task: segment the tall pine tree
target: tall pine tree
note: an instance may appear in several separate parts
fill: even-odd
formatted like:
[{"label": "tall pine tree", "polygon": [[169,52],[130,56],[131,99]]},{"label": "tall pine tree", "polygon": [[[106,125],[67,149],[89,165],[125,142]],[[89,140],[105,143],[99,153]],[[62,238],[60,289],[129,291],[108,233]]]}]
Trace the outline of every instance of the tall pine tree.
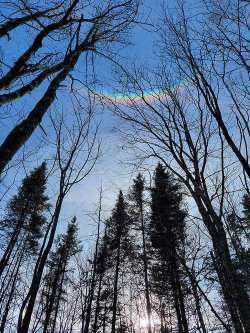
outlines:
[{"label": "tall pine tree", "polygon": [[150,297],[149,278],[149,272],[148,268],[149,264],[149,258],[147,245],[147,240],[148,232],[146,222],[146,213],[144,193],[145,191],[145,180],[140,172],[134,180],[129,193],[130,205],[131,206],[130,213],[135,229],[140,232],[138,236],[140,240],[140,253],[139,257],[141,258],[142,264],[143,275],[145,294],[146,303],[147,321],[148,321],[147,325],[148,333],[152,333],[152,310]]},{"label": "tall pine tree", "polygon": [[44,215],[45,211],[48,207],[48,199],[45,194],[46,186],[46,164],[44,163],[30,173],[31,174],[24,179],[17,193],[10,201],[7,206],[5,217],[0,221],[4,241],[3,254],[0,263],[0,272],[1,280],[0,297],[2,312],[1,310],[0,332],[4,332],[6,328],[6,324],[8,320],[9,313],[18,294],[17,285],[21,278],[22,270],[25,263],[31,264],[34,257],[37,253],[39,246],[39,240],[43,234],[43,229],[46,219]]},{"label": "tall pine tree", "polygon": [[[159,163],[155,171],[154,181],[154,185],[151,191],[151,215],[150,230],[152,247],[154,251],[156,262],[153,272],[155,281],[161,295],[170,294],[173,300],[175,310],[177,319],[179,333],[188,333],[188,326],[185,305],[184,286],[181,269],[181,265],[178,257],[184,254],[185,232],[185,221],[186,213],[182,208],[182,195],[180,191],[180,187],[176,182],[171,174]],[[165,305],[163,302],[163,310]]]},{"label": "tall pine tree", "polygon": [[4,242],[3,254],[0,263],[0,277],[2,274],[4,269],[8,263],[14,248],[20,240],[22,238],[26,245],[26,250],[36,251],[38,246],[38,241],[42,234],[42,228],[46,220],[44,216],[45,210],[49,207],[48,198],[45,194],[46,186],[46,164],[42,162],[42,165],[32,171],[31,174],[25,177],[16,195],[12,198],[8,204],[5,218],[0,222],[2,230],[4,234]]},{"label": "tall pine tree", "polygon": [[111,333],[115,333],[117,328],[118,301],[119,285],[119,278],[121,269],[121,265],[128,254],[130,250],[130,243],[128,235],[130,222],[129,216],[127,212],[127,205],[124,199],[122,191],[120,191],[115,207],[112,213],[111,218],[107,221],[106,238],[107,243],[106,248],[108,247],[108,251],[112,257],[114,261],[113,268],[113,293],[112,310],[111,329]]},{"label": "tall pine tree", "polygon": [[47,292],[44,296],[46,297],[45,316],[44,320],[43,333],[51,332],[55,332],[57,320],[58,315],[61,302],[63,301],[64,295],[66,291],[64,287],[67,280],[67,275],[69,267],[70,259],[79,252],[81,251],[81,247],[80,243],[78,239],[78,229],[75,216],[68,225],[67,232],[64,234],[57,237],[56,243],[55,250],[50,253],[50,257],[48,263],[48,267],[49,271],[45,278]]}]

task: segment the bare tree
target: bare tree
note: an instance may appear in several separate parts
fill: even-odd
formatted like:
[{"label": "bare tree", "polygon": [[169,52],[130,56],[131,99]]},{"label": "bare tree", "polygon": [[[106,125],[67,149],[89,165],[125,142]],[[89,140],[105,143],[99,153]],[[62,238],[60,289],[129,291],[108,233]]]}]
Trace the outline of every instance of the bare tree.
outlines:
[{"label": "bare tree", "polygon": [[91,112],[84,118],[77,111],[75,117],[75,121],[70,128],[63,122],[63,117],[59,117],[59,121],[52,120],[54,129],[56,136],[56,151],[55,162],[58,166],[59,170],[59,191],[55,205],[54,211],[38,257],[29,289],[26,297],[22,305],[19,316],[18,328],[18,332],[28,332],[33,311],[39,288],[48,256],[53,243],[64,199],[74,185],[84,180],[94,167],[99,153],[99,146],[96,141],[97,137],[97,132],[91,133],[91,121],[93,116]]},{"label": "bare tree", "polygon": [[[9,133],[2,143],[0,149],[0,175],[16,153],[30,137],[42,121],[44,116],[54,101],[62,83],[75,68],[83,52],[90,52],[95,53],[98,48],[105,49],[112,43],[121,40],[131,23],[136,19],[138,5],[136,1],[112,1],[107,4],[99,5],[92,3],[86,4],[82,0],[67,1],[63,3],[53,4],[43,12],[38,8],[33,14],[33,9],[25,1],[20,0],[20,5],[28,14],[29,25],[37,32],[30,46],[16,59],[14,63],[7,66],[7,70],[0,80],[0,89],[6,91],[0,97],[0,105],[12,102],[39,87],[45,80],[49,80],[46,91],[28,114],[25,119],[15,126]],[[3,29],[10,23],[11,19],[6,18],[1,25]],[[48,39],[49,45],[50,53],[46,45]],[[88,13],[94,14],[88,18]],[[16,22],[16,26],[21,25]]]},{"label": "bare tree", "polygon": [[232,152],[241,165],[248,178],[250,177],[248,142],[250,137],[249,116],[249,68],[247,55],[249,51],[248,28],[247,17],[249,13],[249,3],[233,0],[217,2],[212,0],[206,1],[207,9],[204,14],[204,7],[202,13],[207,19],[202,18],[200,23],[196,16],[195,21],[189,18],[184,5],[180,5],[176,15],[172,17],[166,12],[163,19],[161,31],[162,48],[164,52],[162,59],[166,67],[171,62],[172,69],[179,80],[188,82],[193,88],[193,94],[198,95],[215,120]]},{"label": "bare tree", "polygon": [[[137,91],[137,97],[131,97],[127,106],[112,102],[116,113],[130,124],[128,138],[132,144],[136,144],[141,154],[145,158],[155,157],[161,160],[185,185],[195,202],[199,212],[211,238],[216,262],[215,269],[218,275],[224,297],[230,312],[233,323],[237,332],[243,332],[249,328],[249,310],[250,302],[246,291],[240,281],[231,257],[223,220],[224,208],[230,163],[227,162],[226,154],[228,150],[220,127],[214,123],[214,119],[209,109],[202,102],[200,94],[194,96],[189,85],[179,84],[169,79],[171,74],[163,70],[157,73],[155,79],[139,72],[126,78],[129,83],[127,91]],[[151,89],[154,102],[150,101],[144,94],[144,91]]]}]

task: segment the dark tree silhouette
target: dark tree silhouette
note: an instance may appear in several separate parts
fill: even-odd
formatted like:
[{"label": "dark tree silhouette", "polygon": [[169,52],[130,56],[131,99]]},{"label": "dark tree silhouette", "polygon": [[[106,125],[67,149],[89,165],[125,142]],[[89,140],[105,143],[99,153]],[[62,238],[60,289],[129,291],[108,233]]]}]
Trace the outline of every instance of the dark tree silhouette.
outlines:
[{"label": "dark tree silhouette", "polygon": [[111,333],[115,333],[116,329],[118,309],[118,303],[119,281],[119,276],[122,262],[126,254],[129,243],[128,235],[129,225],[129,218],[126,207],[122,191],[120,191],[116,204],[111,217],[107,222],[107,238],[109,246],[112,251],[113,263],[114,267],[113,288],[112,314],[111,329]]},{"label": "dark tree silhouette", "polygon": [[185,299],[184,284],[181,268],[181,264],[178,258],[180,254],[184,255],[185,233],[185,221],[186,213],[181,206],[182,204],[182,197],[179,186],[169,172],[159,163],[155,171],[154,181],[154,185],[151,191],[151,218],[150,231],[152,246],[156,253],[157,262],[154,267],[154,276],[156,283],[158,279],[162,288],[166,289],[159,292],[166,294],[166,290],[170,288],[174,302],[174,306],[178,322],[178,328],[180,333],[189,333],[185,304]]},{"label": "dark tree silhouette", "polygon": [[140,237],[142,240],[142,252],[143,270],[145,289],[146,307],[147,311],[148,329],[148,333],[152,333],[152,309],[150,297],[149,273],[148,269],[149,263],[147,243],[148,230],[146,224],[146,213],[144,193],[145,191],[145,181],[142,175],[141,176],[140,172],[134,180],[129,193],[130,204],[132,207],[130,214],[134,225],[141,233]]},{"label": "dark tree silhouette", "polygon": [[46,296],[46,300],[45,313],[43,328],[43,333],[51,332],[55,332],[56,328],[57,320],[60,304],[63,300],[64,292],[64,285],[67,278],[67,272],[69,263],[71,258],[82,250],[78,238],[78,228],[76,222],[76,218],[74,217],[68,226],[66,234],[59,236],[56,241],[55,250],[51,252],[47,265],[49,270],[45,278],[45,282],[48,293]]},{"label": "dark tree silhouette", "polygon": [[45,194],[46,186],[46,164],[44,163],[33,171],[23,180],[22,184],[17,193],[8,204],[6,217],[1,222],[1,227],[4,232],[5,238],[5,243],[4,252],[0,264],[0,277],[2,274],[4,269],[7,265],[14,248],[20,238],[24,233],[24,238],[22,242],[26,249],[34,252],[37,251],[38,244],[38,240],[42,235],[42,227],[46,221],[44,215],[45,210],[49,207],[48,202],[48,198]]},{"label": "dark tree silhouette", "polygon": [[[21,18],[15,18],[9,21],[3,18],[3,22],[0,26],[3,30],[2,34],[14,29],[21,26],[26,22],[37,32],[30,44],[8,69],[0,79],[0,91],[4,92],[0,96],[0,104],[10,103],[27,94],[31,93],[43,83],[47,81],[47,89],[23,120],[12,129],[0,145],[0,175],[21,147],[25,144],[42,121],[48,110],[55,101],[59,89],[63,82],[70,76],[72,81],[71,89],[75,80],[72,72],[75,68],[82,54],[88,52],[95,53],[101,44],[100,50],[102,54],[107,45],[121,39],[137,15],[138,6],[137,2],[132,0],[124,1],[112,1],[96,6],[90,2],[86,4],[83,0],[65,1],[56,5],[48,4],[44,12],[41,8],[33,12],[32,7],[25,2],[20,0],[19,5],[26,14]],[[48,52],[46,45],[48,40],[50,44]],[[60,34],[59,46],[57,42]],[[12,91],[6,92],[7,88]]]}]

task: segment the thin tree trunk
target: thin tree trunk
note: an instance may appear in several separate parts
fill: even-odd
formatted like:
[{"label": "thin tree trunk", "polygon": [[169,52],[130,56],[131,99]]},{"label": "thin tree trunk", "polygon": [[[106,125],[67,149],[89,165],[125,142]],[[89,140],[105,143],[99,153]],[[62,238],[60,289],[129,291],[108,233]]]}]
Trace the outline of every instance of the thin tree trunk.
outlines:
[{"label": "thin tree trunk", "polygon": [[6,306],[4,312],[3,317],[1,323],[0,329],[0,333],[4,333],[6,323],[9,312],[10,307],[13,297],[16,285],[16,282],[19,274],[19,270],[21,266],[22,261],[26,247],[25,244],[21,252],[20,256],[17,261],[16,266],[14,269],[15,273],[10,292]]},{"label": "thin tree trunk", "polygon": [[103,274],[100,274],[99,281],[97,297],[96,304],[95,315],[93,327],[93,333],[96,333],[97,331],[97,325],[98,319],[100,308],[100,297],[101,293],[102,285]]},{"label": "thin tree trunk", "polygon": [[228,333],[232,333],[232,331],[230,328],[222,319],[218,314],[211,303],[209,299],[200,286],[195,276],[194,277],[194,273],[190,272],[190,270],[188,266],[186,264],[182,257],[179,256],[179,259],[183,266],[191,282],[191,285],[194,285],[198,290],[209,306],[212,312],[222,325],[224,328]]},{"label": "thin tree trunk", "polygon": [[16,242],[20,233],[21,230],[24,223],[25,217],[27,211],[28,205],[28,203],[26,203],[25,208],[24,208],[18,221],[17,222],[16,226],[10,240],[6,249],[1,259],[0,264],[0,278],[4,270],[8,263],[9,259],[16,244]]},{"label": "thin tree trunk", "polygon": [[235,268],[232,262],[229,251],[228,246],[226,239],[226,235],[224,233],[219,233],[216,238],[213,239],[214,246],[216,267],[217,272],[223,291],[226,300],[233,320],[235,325],[238,331],[243,333],[242,324],[246,332],[250,331],[250,303],[249,298],[238,276]]},{"label": "thin tree trunk", "polygon": [[[84,299],[84,307],[82,304],[81,322],[82,320],[81,329],[81,333],[84,333],[85,321],[86,315],[86,311],[88,303],[88,301],[87,296],[85,296]],[[86,289],[86,295],[87,295],[87,287]]]},{"label": "thin tree trunk", "polygon": [[171,273],[170,271],[171,278],[171,287],[173,295],[174,301],[174,305],[177,317],[178,326],[179,330],[179,333],[184,333],[182,322],[182,318],[181,314],[179,301],[178,296],[177,288],[176,286],[176,282],[173,270],[173,268],[171,268]]},{"label": "thin tree trunk", "polygon": [[[13,256],[12,255],[12,259],[9,263],[8,268],[5,274],[2,278],[2,285],[0,291],[0,304],[1,304],[3,300],[11,282],[12,277],[13,277],[14,272],[13,268],[11,271],[11,269],[13,265],[16,261],[16,256],[18,255],[18,251],[17,248]],[[10,273],[11,277],[9,279],[8,277]],[[8,282],[6,284],[6,282],[8,278]]]},{"label": "thin tree trunk", "polygon": [[203,333],[207,333],[206,327],[205,324],[201,310],[200,298],[198,293],[197,286],[194,282],[193,279],[190,279],[192,289],[194,297],[195,302],[196,310],[198,317],[200,325],[201,328]]},{"label": "thin tree trunk", "polygon": [[214,211],[211,203],[208,198],[204,195],[201,201],[201,192],[198,186],[192,193],[200,212],[204,222],[208,230],[212,240],[215,258],[216,270],[222,289],[225,300],[228,306],[229,311],[236,330],[240,333],[250,332],[250,302],[249,297],[244,288],[244,287],[239,278],[231,258],[226,235],[222,221]]},{"label": "thin tree trunk", "polygon": [[76,314],[77,304],[78,306],[77,302],[78,304],[78,296],[76,299],[74,308],[72,316],[71,321],[69,332],[70,333],[72,333],[73,332],[74,322]]},{"label": "thin tree trunk", "polygon": [[184,333],[188,333],[189,332],[187,319],[186,314],[186,310],[185,306],[183,293],[180,282],[178,274],[178,272],[176,272],[176,277],[177,291],[179,303],[180,308],[181,318],[182,322],[183,330]]},{"label": "thin tree trunk", "polygon": [[117,252],[116,264],[114,281],[113,298],[112,314],[111,333],[116,333],[116,324],[117,308],[118,290],[119,269],[120,267],[120,248],[121,246],[120,241],[121,243],[120,238],[118,242],[119,242]]},{"label": "thin tree trunk", "polygon": [[148,322],[148,333],[152,333],[152,326],[151,319],[152,321],[151,310],[151,306],[149,289],[148,274],[148,263],[146,246],[145,231],[144,219],[143,214],[143,207],[141,202],[140,212],[141,224],[142,233],[143,247],[143,253],[144,275],[145,289],[146,303]]},{"label": "thin tree trunk", "polygon": [[57,319],[59,308],[61,297],[63,285],[64,280],[65,268],[64,266],[63,276],[62,274],[61,281],[59,287],[58,295],[56,304],[55,313],[53,321],[52,329],[51,333],[54,333],[55,331]]},{"label": "thin tree trunk", "polygon": [[215,269],[219,278],[223,293],[227,306],[229,310],[234,327],[236,333],[243,333],[244,331],[237,311],[236,308],[233,298],[229,291],[226,287],[223,280],[221,280],[221,275],[218,263],[215,258],[213,254],[211,253],[212,258]]},{"label": "thin tree trunk", "polygon": [[102,198],[102,197],[102,189],[100,192],[99,202],[98,217],[97,236],[95,247],[95,251],[93,265],[93,270],[90,289],[90,294],[87,307],[86,314],[85,322],[84,333],[88,333],[89,331],[89,327],[91,318],[92,308],[92,304],[95,290],[96,282],[96,274],[97,258],[99,246],[100,231],[101,221]]},{"label": "thin tree trunk", "polygon": [[[45,267],[48,255],[52,246],[55,235],[57,225],[61,209],[63,198],[60,194],[58,201],[55,212],[48,242],[41,256],[37,261],[39,265],[35,269],[32,280],[30,288],[27,296],[22,306],[20,311],[18,324],[17,331],[19,333],[28,333],[30,323],[32,314],[40,284],[44,268]],[[22,314],[25,307],[25,314]],[[27,307],[24,306],[28,303]]]},{"label": "thin tree trunk", "polygon": [[44,322],[43,333],[47,333],[47,330],[49,325],[51,314],[52,313],[55,300],[56,296],[57,296],[58,282],[60,275],[61,263],[62,265],[61,261],[59,261],[57,270],[53,281],[52,288],[48,302],[48,306],[47,308]]},{"label": "thin tree trunk", "polygon": [[107,305],[105,301],[104,311],[103,320],[103,328],[102,333],[106,333],[106,319],[107,309]]}]

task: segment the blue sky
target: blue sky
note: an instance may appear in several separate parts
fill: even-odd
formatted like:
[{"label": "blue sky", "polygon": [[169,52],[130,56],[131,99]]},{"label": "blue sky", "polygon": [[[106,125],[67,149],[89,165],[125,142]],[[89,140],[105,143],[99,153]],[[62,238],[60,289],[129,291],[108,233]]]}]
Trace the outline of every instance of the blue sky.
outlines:
[{"label": "blue sky", "polygon": [[[120,189],[126,191],[131,183],[133,178],[136,174],[131,166],[125,162],[133,159],[133,152],[129,153],[122,149],[123,143],[118,130],[122,125],[121,121],[113,116],[109,110],[102,111],[102,119],[101,134],[103,145],[103,155],[97,164],[94,172],[81,185],[77,186],[73,189],[71,194],[65,202],[63,215],[70,212],[78,217],[82,236],[88,239],[88,235],[92,233],[93,227],[93,223],[86,215],[89,211],[94,211],[97,205],[98,194],[101,184],[103,188],[103,198],[104,216],[108,216],[109,212],[113,208],[115,201]],[[134,64],[152,67],[156,62],[155,52],[154,49],[157,37],[153,27],[139,25],[131,31],[129,41],[132,44],[123,48],[119,48],[119,56],[120,60],[127,65]],[[156,24],[160,14],[162,1],[160,0],[146,0],[141,10],[142,17],[149,16],[149,22]],[[110,75],[112,78],[112,68],[106,61],[104,66],[102,61],[97,62],[96,71],[101,71],[100,75],[104,77],[104,82],[109,81]],[[169,5],[174,2],[170,0]]]},{"label": "blue sky", "polygon": [[[135,173],[133,173],[131,168],[126,165],[126,160],[130,160],[134,157],[121,149],[122,143],[119,133],[113,129],[121,127],[121,123],[113,116],[109,110],[103,110],[97,121],[101,121],[100,134],[102,142],[102,155],[97,164],[94,170],[83,183],[75,186],[65,201],[61,217],[61,222],[59,228],[59,232],[65,228],[65,221],[68,221],[73,215],[77,216],[79,222],[81,235],[83,239],[87,238],[94,230],[91,220],[86,214],[95,210],[97,204],[99,187],[102,185],[103,189],[103,202],[106,217],[113,206],[117,195],[120,189],[127,189]],[[129,41],[131,45],[116,48],[119,60],[127,65],[135,64],[150,68],[156,64],[155,47],[157,37],[153,27],[139,25],[130,32]],[[10,129],[24,117],[31,110],[34,105],[36,100],[41,96],[47,84],[44,84],[30,96],[26,96],[13,105],[11,109],[11,114],[9,107],[3,107],[0,111],[0,125],[1,129],[0,136],[0,140],[2,141]],[[30,36],[22,30],[17,30],[14,37],[9,41],[6,40],[2,42],[0,52],[9,56],[10,63],[19,55],[22,53],[26,46],[30,44]],[[141,10],[141,16],[142,20],[148,17],[150,23],[158,25],[159,21],[159,17],[161,10],[161,6],[163,2],[172,10],[176,1],[149,0],[145,0]],[[42,130],[38,128],[27,144],[27,150],[34,149],[33,155],[29,159],[25,166],[26,172],[41,162],[44,147],[36,153],[37,148],[40,144]],[[103,82],[102,86],[112,78],[112,66],[105,61],[96,59],[95,70],[98,74],[99,80]],[[51,109],[52,114],[63,108],[67,108],[71,107],[64,88],[58,95],[59,98]],[[45,131],[49,131],[48,117],[44,118],[42,125]],[[7,185],[12,182],[14,175],[12,171],[4,182]],[[23,177],[23,170],[19,169],[17,175],[17,181]],[[5,200],[12,195],[17,186],[15,185],[8,194]]]}]

